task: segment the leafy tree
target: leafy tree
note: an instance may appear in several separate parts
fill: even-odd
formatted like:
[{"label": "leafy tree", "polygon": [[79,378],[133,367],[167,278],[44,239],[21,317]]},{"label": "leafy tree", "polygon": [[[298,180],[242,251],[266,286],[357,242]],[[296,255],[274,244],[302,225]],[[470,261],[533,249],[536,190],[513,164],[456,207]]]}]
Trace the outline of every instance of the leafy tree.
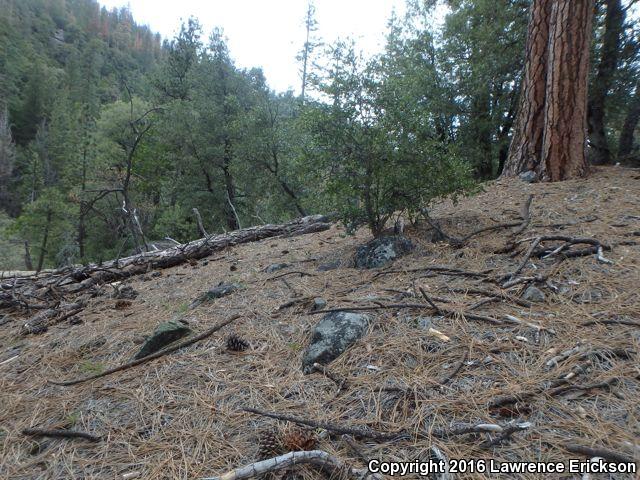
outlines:
[{"label": "leafy tree", "polygon": [[318,179],[329,194],[330,205],[337,210],[348,229],[352,230],[363,224],[367,225],[374,236],[381,235],[388,220],[397,212],[415,214],[435,197],[459,190],[468,184],[468,169],[452,155],[440,156],[423,127],[416,128],[417,120],[409,115],[402,116],[398,114],[407,99],[395,102],[404,92],[403,85],[404,79],[394,71],[386,71],[378,61],[365,62],[354,50],[353,45],[338,43],[332,50],[331,66],[317,87],[331,102],[327,104],[317,103],[306,113],[306,120],[313,135],[312,154],[316,163],[322,167],[322,176]]}]

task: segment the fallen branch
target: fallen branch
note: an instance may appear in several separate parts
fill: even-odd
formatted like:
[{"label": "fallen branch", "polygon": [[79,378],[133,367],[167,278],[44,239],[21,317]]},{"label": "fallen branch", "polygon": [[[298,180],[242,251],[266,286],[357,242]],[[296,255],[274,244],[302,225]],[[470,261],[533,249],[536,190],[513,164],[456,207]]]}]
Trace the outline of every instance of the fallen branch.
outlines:
[{"label": "fallen branch", "polygon": [[607,264],[613,264],[614,262],[604,257],[603,251],[603,247],[600,245],[597,249],[597,253],[596,257],[599,262]]},{"label": "fallen branch", "polygon": [[596,457],[600,457],[613,462],[620,463],[635,463],[633,458],[609,449],[589,447],[573,443],[566,443],[558,446],[572,453],[584,455],[591,458]]},{"label": "fallen branch", "polygon": [[552,334],[556,334],[555,330],[545,327],[541,325],[532,323],[518,318],[512,315],[507,315],[504,316],[509,322],[514,324],[526,326],[534,329],[537,331],[547,331]]},{"label": "fallen branch", "polygon": [[501,292],[495,292],[487,290],[475,288],[449,288],[449,292],[468,294],[483,295],[488,297],[495,298],[499,299],[503,301],[509,301],[526,308],[530,308],[532,305],[530,302],[508,294]]},{"label": "fallen branch", "polygon": [[520,227],[512,232],[510,236],[514,237],[523,232],[529,225],[531,218],[530,208],[533,199],[533,195],[529,195],[523,206],[521,213],[521,221],[506,222],[478,229],[462,237],[455,237],[445,232],[436,221],[432,220],[426,209],[420,210],[428,224],[434,229],[454,247],[459,248],[463,246],[470,239],[482,233],[507,228]]},{"label": "fallen branch", "polygon": [[515,394],[497,396],[488,402],[487,406],[490,410],[524,401],[534,397],[549,389],[555,388],[568,383],[568,379],[562,378],[553,381],[550,385],[539,386],[531,390]]},{"label": "fallen branch", "polygon": [[196,219],[196,222],[200,235],[205,238],[209,237],[209,235],[206,230],[203,223],[202,218],[198,209],[194,207],[192,210]]},{"label": "fallen branch", "polygon": [[621,319],[606,319],[604,320],[595,320],[586,322],[582,324],[582,326],[601,325],[623,325],[639,327],[640,329],[640,322],[635,321],[631,320]]},{"label": "fallen branch", "polygon": [[555,367],[561,362],[567,359],[571,356],[576,354],[585,352],[589,350],[589,347],[584,345],[578,345],[570,349],[564,351],[553,357],[545,363],[546,367],[550,369]]},{"label": "fallen branch", "polygon": [[265,281],[270,281],[278,279],[287,276],[291,275],[298,274],[302,277],[303,276],[307,276],[312,277],[316,275],[307,272],[301,271],[289,271],[291,272],[286,272],[266,279]]},{"label": "fallen branch", "polygon": [[126,370],[141,364],[146,363],[183,348],[194,344],[208,337],[230,323],[241,317],[241,315],[235,315],[221,322],[202,333],[194,337],[183,342],[147,356],[124,364],[94,375],[79,379],[67,381],[55,381],[49,380],[49,383],[61,386],[69,386],[100,378],[117,372]]},{"label": "fallen branch", "polygon": [[276,457],[257,462],[235,469],[220,476],[203,478],[202,480],[243,480],[251,478],[258,478],[267,473],[274,472],[290,467],[305,464],[309,464],[318,467],[327,473],[332,478],[339,478],[346,473],[349,477],[361,480],[368,480],[381,479],[382,477],[378,475],[369,473],[368,468],[360,469],[351,467],[341,460],[321,450],[313,450],[311,451],[295,451]]},{"label": "fallen branch", "polygon": [[[432,306],[423,304],[405,304],[381,304],[373,306],[361,306],[325,309],[307,313],[311,315],[331,313],[339,312],[360,311],[370,311],[390,309],[418,309],[433,308]],[[439,314],[448,317],[459,315],[467,319],[476,320],[499,325],[505,324],[501,320],[488,316],[472,313],[468,311],[459,312],[442,308],[438,308]]]},{"label": "fallen branch", "polygon": [[419,290],[425,300],[431,307],[435,309],[438,314],[443,315],[443,311],[437,306],[422,287],[419,287]]},{"label": "fallen branch", "polygon": [[[202,259],[231,246],[282,236],[286,237],[323,231],[331,228],[325,216],[315,215],[297,219],[287,223],[276,225],[264,225],[238,230],[220,235],[214,235],[160,251],[147,252],[111,261],[83,266],[68,267],[42,275],[19,278],[15,288],[17,293],[29,293],[55,285],[64,293],[77,293],[97,285],[146,273],[151,270],[170,268],[190,261]],[[2,295],[0,299],[0,308],[10,308],[15,306],[15,301]],[[0,290],[11,290],[7,284],[1,283]]]},{"label": "fallen branch", "polygon": [[[521,240],[515,243],[521,243],[532,240],[532,242],[516,270],[499,277],[498,282],[505,282],[502,287],[507,289],[507,284],[517,276],[526,266],[529,261],[532,257],[543,258],[548,258],[556,255],[560,255],[564,258],[568,258],[596,254],[598,261],[606,263],[613,263],[602,255],[603,250],[611,250],[610,246],[604,244],[598,240],[593,238],[572,237],[560,235],[545,235]],[[549,241],[561,241],[565,243],[549,248],[537,248],[540,244]],[[570,246],[581,244],[593,245],[587,249],[569,250]]]},{"label": "fallen branch", "polygon": [[440,382],[439,381],[440,385],[444,385],[450,381],[461,371],[464,366],[464,365],[468,358],[468,351],[465,351],[461,359],[451,373],[443,378]]},{"label": "fallen branch", "polygon": [[336,375],[332,372],[324,365],[317,363],[313,363],[313,369],[322,374],[335,383],[338,387],[338,392],[340,392],[346,388],[347,381],[345,378],[341,378]]},{"label": "fallen branch", "polygon": [[610,378],[601,382],[584,385],[567,385],[558,387],[551,390],[547,393],[551,396],[558,396],[565,393],[572,391],[588,391],[598,389],[608,389],[613,385],[619,382],[619,378],[615,377]]},{"label": "fallen branch", "polygon": [[98,442],[102,439],[100,437],[84,432],[72,430],[68,430],[56,429],[51,430],[38,428],[27,428],[22,430],[22,434],[29,436],[42,436],[60,438],[82,438],[94,442]]},{"label": "fallen branch", "polygon": [[522,283],[543,283],[547,281],[547,276],[543,275],[535,275],[537,276],[521,277],[515,278],[506,282],[502,284],[502,288],[506,289]]},{"label": "fallen branch", "polygon": [[301,425],[327,430],[336,433],[344,435],[344,434],[381,441],[397,440],[403,438],[407,438],[406,432],[392,433],[380,432],[365,428],[359,428],[347,427],[324,422],[319,422],[315,421],[283,414],[279,414],[248,407],[243,407],[242,411],[279,420],[287,421]]},{"label": "fallen branch", "polygon": [[424,267],[405,269],[397,269],[387,270],[376,273],[373,277],[374,279],[380,276],[398,273],[406,273],[404,274],[430,271],[437,272],[438,274],[456,276],[464,276],[480,278],[486,278],[488,272],[477,272],[461,270],[453,267],[437,266],[426,266]]},{"label": "fallen branch", "polygon": [[521,431],[526,430],[533,425],[529,422],[525,422],[523,423],[513,424],[505,427],[502,432],[499,436],[491,440],[487,440],[480,445],[484,448],[489,448],[502,443],[510,438],[514,433]]},{"label": "fallen branch", "polygon": [[23,335],[44,333],[50,325],[51,326],[61,322],[79,313],[84,309],[84,305],[81,303],[73,303],[60,306],[55,308],[44,310],[38,313],[22,326],[21,332]]}]

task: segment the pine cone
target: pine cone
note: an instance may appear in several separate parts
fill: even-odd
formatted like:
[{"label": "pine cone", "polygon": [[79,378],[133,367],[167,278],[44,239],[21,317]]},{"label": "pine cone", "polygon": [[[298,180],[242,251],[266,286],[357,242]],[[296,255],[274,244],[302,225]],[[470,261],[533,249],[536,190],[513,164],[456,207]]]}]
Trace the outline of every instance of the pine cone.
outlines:
[{"label": "pine cone", "polygon": [[262,433],[259,438],[259,452],[258,454],[260,459],[265,459],[277,456],[283,453],[283,447],[279,433],[275,430],[269,430]]},{"label": "pine cone", "polygon": [[244,351],[249,348],[248,342],[243,339],[235,334],[231,334],[227,339],[227,350],[239,352]]},{"label": "pine cone", "polygon": [[300,429],[302,428],[293,427],[286,431],[283,437],[282,443],[286,451],[310,451],[315,449],[317,442],[317,438],[314,432],[310,430]]}]

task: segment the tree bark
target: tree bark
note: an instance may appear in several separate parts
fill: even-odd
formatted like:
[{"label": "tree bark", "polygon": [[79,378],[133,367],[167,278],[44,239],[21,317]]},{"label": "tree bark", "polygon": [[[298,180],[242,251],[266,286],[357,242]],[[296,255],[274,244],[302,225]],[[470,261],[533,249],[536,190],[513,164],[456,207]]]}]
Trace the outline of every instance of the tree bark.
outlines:
[{"label": "tree bark", "polygon": [[618,52],[620,48],[624,19],[624,13],[620,0],[605,0],[606,10],[604,31],[601,50],[600,59],[590,95],[588,109],[589,145],[588,155],[590,163],[598,165],[611,163],[611,154],[605,130],[605,103],[618,66]]},{"label": "tree bark", "polygon": [[634,137],[634,132],[640,120],[640,83],[638,83],[634,97],[630,106],[623,125],[619,139],[618,156],[619,161],[624,163],[637,165],[640,164],[640,155],[633,161],[632,156]]},{"label": "tree bark", "polygon": [[33,265],[30,252],[29,243],[29,242],[25,240],[24,243],[25,253],[24,257],[25,265],[26,270],[31,271],[33,270]]},{"label": "tree bark", "polygon": [[222,170],[223,170],[226,194],[228,203],[224,209],[227,226],[231,230],[238,230],[240,225],[234,203],[236,197],[235,188],[232,175],[230,169],[232,156],[231,143],[229,139],[225,137],[224,144],[224,154]]},{"label": "tree bark", "polygon": [[519,110],[509,151],[508,157],[503,170],[503,176],[513,176],[528,170],[534,170],[539,162],[544,128],[545,99],[547,64],[549,41],[549,24],[553,0],[535,0],[532,5],[530,14],[527,39],[525,49],[525,64],[521,89]]},{"label": "tree bark", "polygon": [[42,242],[40,248],[39,257],[36,271],[39,272],[42,270],[45,255],[47,251],[47,246],[50,226],[52,218],[52,210],[49,208],[46,215],[46,222],[44,230]]},{"label": "tree bark", "polygon": [[586,144],[587,94],[590,38],[593,13],[593,0],[534,0],[532,5],[526,49],[525,68],[521,93],[520,109],[503,176],[513,176],[532,169],[541,181],[557,181],[580,177],[587,173],[585,149]]}]

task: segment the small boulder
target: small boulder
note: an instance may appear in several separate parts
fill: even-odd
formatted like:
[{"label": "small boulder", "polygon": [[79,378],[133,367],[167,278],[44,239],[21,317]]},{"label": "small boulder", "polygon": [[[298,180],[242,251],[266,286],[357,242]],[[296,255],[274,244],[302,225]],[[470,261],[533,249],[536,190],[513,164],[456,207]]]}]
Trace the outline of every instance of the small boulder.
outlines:
[{"label": "small boulder", "polygon": [[134,359],[140,359],[158,351],[167,345],[187,335],[191,332],[191,329],[179,321],[173,320],[160,324],[146,341],[140,350],[135,356]]},{"label": "small boulder", "polygon": [[320,297],[316,297],[313,301],[310,312],[314,312],[316,311],[323,310],[327,305],[327,301],[324,299]]},{"label": "small boulder", "polygon": [[539,289],[532,285],[527,288],[522,296],[523,299],[535,303],[544,302],[547,296]]},{"label": "small boulder", "polygon": [[194,308],[198,306],[203,303],[211,301],[216,299],[221,298],[234,292],[240,288],[240,285],[233,283],[227,283],[221,282],[219,285],[198,296],[195,300],[191,303],[190,308]]},{"label": "small boulder", "polygon": [[377,238],[358,248],[355,258],[355,267],[368,269],[381,267],[395,259],[408,253],[413,249],[413,245],[410,240],[403,236],[389,236]]},{"label": "small boulder", "polygon": [[285,263],[276,263],[267,266],[264,271],[267,273],[273,273],[280,270],[284,269],[290,266],[289,264]]},{"label": "small boulder", "polygon": [[535,183],[537,180],[537,175],[533,170],[529,170],[519,174],[519,178],[524,182],[529,183]]},{"label": "small boulder", "polygon": [[313,363],[327,364],[339,356],[365,334],[369,325],[369,316],[351,312],[333,312],[324,316],[313,329],[311,341],[303,356],[302,365],[304,373],[310,373],[314,371]]}]

